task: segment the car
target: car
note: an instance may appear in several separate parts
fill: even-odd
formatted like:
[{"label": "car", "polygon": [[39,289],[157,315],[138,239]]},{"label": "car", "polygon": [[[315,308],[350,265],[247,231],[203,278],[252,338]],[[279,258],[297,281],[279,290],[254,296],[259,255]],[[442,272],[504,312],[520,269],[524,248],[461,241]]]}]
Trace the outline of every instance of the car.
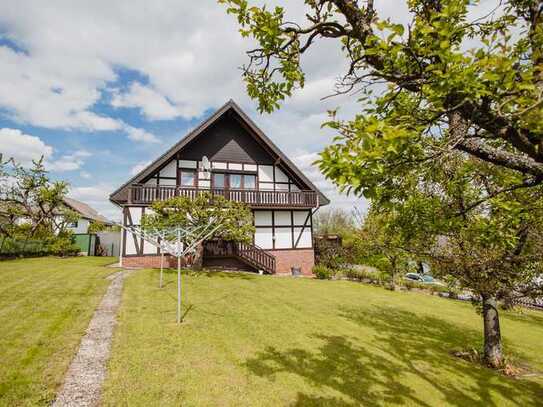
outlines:
[{"label": "car", "polygon": [[442,282],[434,278],[431,275],[427,274],[422,275],[417,273],[408,273],[403,277],[407,280],[417,282],[423,284],[444,286],[445,284]]},{"label": "car", "polygon": [[432,276],[427,274],[423,275],[422,274],[423,283],[428,284],[430,284],[444,286],[446,285],[441,281],[436,279]]},{"label": "car", "polygon": [[413,281],[416,282],[424,283],[422,276],[416,273],[408,273],[403,277],[407,280]]}]

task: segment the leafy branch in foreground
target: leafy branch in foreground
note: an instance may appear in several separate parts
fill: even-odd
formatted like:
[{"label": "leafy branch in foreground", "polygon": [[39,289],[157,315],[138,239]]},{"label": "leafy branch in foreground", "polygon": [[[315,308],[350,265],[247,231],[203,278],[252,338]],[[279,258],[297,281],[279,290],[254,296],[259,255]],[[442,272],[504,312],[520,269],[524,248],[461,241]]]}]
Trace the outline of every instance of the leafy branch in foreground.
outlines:
[{"label": "leafy branch in foreground", "polygon": [[[510,0],[496,3],[496,9],[481,17],[472,17],[478,10],[479,2],[466,0],[406,1],[412,18],[408,24],[402,24],[380,17],[373,1],[335,0],[305,0],[307,15],[299,21],[287,21],[283,7],[269,8],[252,6],[245,0],[220,0],[239,21],[241,35],[255,39],[259,47],[248,51],[249,63],[242,68],[248,94],[259,102],[260,111],[272,112],[299,87],[303,87],[306,79],[302,66],[303,55],[325,39],[337,40],[348,66],[337,85],[336,93],[363,93],[361,114],[346,123],[333,118],[326,125],[337,129],[339,134],[336,144],[325,151],[321,167],[330,178],[347,187],[373,194],[373,183],[391,182],[405,169],[449,153],[453,150],[465,152],[484,161],[519,172],[522,184],[535,185],[543,182],[543,1]],[[356,156],[357,172],[340,176],[329,162],[346,150]],[[386,90],[376,98],[370,94],[376,83],[386,84]]]}]

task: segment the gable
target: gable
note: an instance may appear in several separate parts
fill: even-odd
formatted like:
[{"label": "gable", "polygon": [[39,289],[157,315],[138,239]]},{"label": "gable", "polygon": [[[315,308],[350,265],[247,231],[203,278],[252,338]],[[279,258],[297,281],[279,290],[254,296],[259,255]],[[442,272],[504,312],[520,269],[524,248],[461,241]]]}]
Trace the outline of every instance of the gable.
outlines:
[{"label": "gable", "polygon": [[[110,195],[110,201],[120,203],[127,200],[129,185],[138,183],[176,185],[176,178],[177,168],[187,167],[197,169],[201,160],[204,155],[221,166],[227,165],[229,169],[245,170],[247,166],[259,165],[253,170],[266,177],[277,177],[273,181],[288,184],[288,190],[294,189],[312,190],[319,193],[321,205],[327,205],[329,201],[311,182],[275,145],[231,99],[210,117],[146,168],[132,178]],[[266,188],[266,184],[259,186]],[[237,166],[231,169],[230,165]]]},{"label": "gable", "polygon": [[183,159],[200,161],[205,154],[211,161],[270,164],[274,162],[273,158],[241,125],[241,124],[230,115],[224,115],[211,126],[201,133],[201,135],[186,146],[180,152]]}]

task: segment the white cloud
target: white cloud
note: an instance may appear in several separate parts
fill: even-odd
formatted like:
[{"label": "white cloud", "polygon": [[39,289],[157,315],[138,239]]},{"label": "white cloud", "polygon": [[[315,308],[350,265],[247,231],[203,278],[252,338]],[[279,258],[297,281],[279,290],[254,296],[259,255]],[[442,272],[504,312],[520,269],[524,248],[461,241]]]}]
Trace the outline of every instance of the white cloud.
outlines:
[{"label": "white cloud", "polygon": [[172,119],[181,115],[179,111],[162,95],[152,88],[146,86],[134,81],[127,92],[122,93],[118,91],[114,92],[111,104],[115,107],[132,107],[139,108],[146,117],[151,120],[157,120]]},{"label": "white cloud", "polygon": [[79,175],[81,176],[79,177],[86,179],[90,179],[92,177],[90,173],[86,171],[81,171]]},{"label": "white cloud", "polygon": [[125,130],[128,135],[128,138],[133,141],[147,143],[160,143],[159,139],[151,133],[145,130],[140,128],[136,128],[129,126],[125,126]]},{"label": "white cloud", "polygon": [[64,155],[56,159],[46,163],[46,168],[51,171],[61,172],[68,171],[72,171],[80,169],[85,163],[85,158],[91,156],[91,153],[83,150],[80,150],[70,154]]},{"label": "white cloud", "polygon": [[[306,86],[285,103],[281,110],[271,115],[257,116],[254,103],[247,98],[239,67],[247,61],[245,51],[254,45],[239,35],[236,19],[214,0],[195,2],[172,0],[153,1],[133,0],[78,2],[63,0],[42,4],[34,0],[0,1],[0,24],[2,35],[16,42],[26,52],[18,52],[6,46],[0,46],[0,108],[15,120],[42,127],[95,130],[113,130],[126,133],[130,140],[140,143],[157,143],[157,137],[144,129],[132,127],[116,119],[96,113],[93,108],[98,101],[107,101],[110,94],[112,106],[137,108],[149,120],[198,117],[233,97],[246,110],[287,155],[292,156],[295,151],[313,154],[331,141],[332,133],[319,127],[326,119],[326,110],[340,105],[347,116],[358,110],[353,98],[333,98],[323,102],[319,100],[332,92],[335,80],[345,69],[339,42],[323,40],[304,57],[303,65],[307,75]],[[377,6],[394,19],[404,21],[407,15],[404,2],[378,2]],[[302,20],[305,14],[303,2],[288,2],[287,9],[288,20]],[[135,83],[115,83],[119,78],[117,68],[138,72]],[[284,1],[277,0],[266,3],[284,5]],[[66,162],[61,166],[65,169],[71,166]],[[118,91],[119,87],[127,87],[127,91]]]},{"label": "white cloud", "polygon": [[0,151],[5,159],[12,158],[18,163],[22,165],[27,166],[31,164],[32,160],[39,160],[43,155],[44,161],[44,165],[47,170],[56,172],[73,171],[81,168],[85,164],[85,159],[91,156],[90,152],[84,150],[80,150],[67,154],[56,157],[55,156],[53,147],[48,145],[38,137],[26,134],[18,129],[2,128],[0,131]]},{"label": "white cloud", "polygon": [[37,160],[43,156],[47,160],[53,153],[53,147],[50,146],[44,143],[40,138],[22,133],[19,129],[3,128],[0,131],[0,152],[3,155],[4,159],[13,158],[19,163],[23,165],[31,164],[32,160]]},{"label": "white cloud", "polygon": [[145,162],[141,162],[132,167],[130,171],[130,175],[133,176],[134,176],[140,172],[144,169],[149,165],[151,164],[151,161],[147,161]]}]

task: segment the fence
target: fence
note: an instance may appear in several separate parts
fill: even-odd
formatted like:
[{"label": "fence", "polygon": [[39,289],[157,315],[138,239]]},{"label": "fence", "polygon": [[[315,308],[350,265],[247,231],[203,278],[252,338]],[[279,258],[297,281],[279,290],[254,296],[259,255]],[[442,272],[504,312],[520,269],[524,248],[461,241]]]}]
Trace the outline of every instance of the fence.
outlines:
[{"label": "fence", "polygon": [[120,236],[121,232],[118,231],[114,232],[105,231],[97,233],[98,240],[96,255],[110,256],[117,257],[120,255]]},{"label": "fence", "polygon": [[74,241],[75,245],[79,247],[81,254],[89,256],[95,256],[96,244],[97,239],[95,234],[74,234]]}]

